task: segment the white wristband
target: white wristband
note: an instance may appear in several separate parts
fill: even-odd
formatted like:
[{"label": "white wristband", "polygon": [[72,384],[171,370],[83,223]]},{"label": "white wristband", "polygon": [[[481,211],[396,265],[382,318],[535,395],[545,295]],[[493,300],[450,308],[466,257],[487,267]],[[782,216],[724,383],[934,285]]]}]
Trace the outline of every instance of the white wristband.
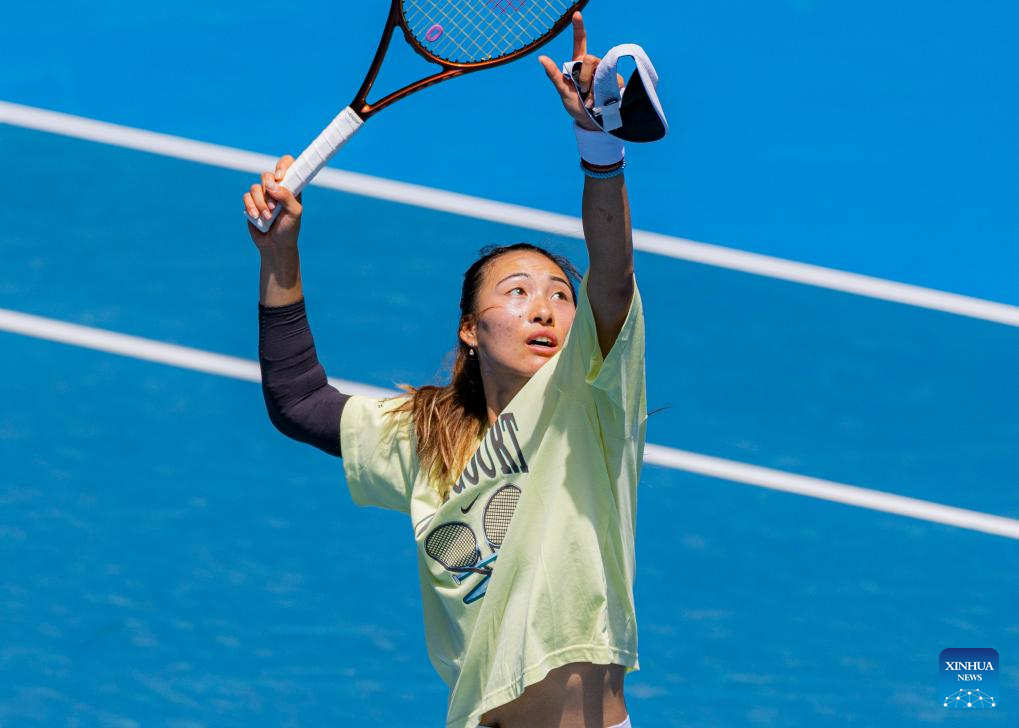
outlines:
[{"label": "white wristband", "polygon": [[598,166],[607,166],[615,164],[622,160],[625,155],[624,144],[623,140],[603,131],[596,131],[585,129],[574,122],[574,128],[579,152],[582,159],[590,164]]}]

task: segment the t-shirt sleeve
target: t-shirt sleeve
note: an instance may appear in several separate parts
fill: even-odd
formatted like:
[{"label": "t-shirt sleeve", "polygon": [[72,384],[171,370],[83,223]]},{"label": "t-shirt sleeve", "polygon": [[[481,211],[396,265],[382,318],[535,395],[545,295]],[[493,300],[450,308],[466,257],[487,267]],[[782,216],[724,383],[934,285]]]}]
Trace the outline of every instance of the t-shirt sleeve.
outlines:
[{"label": "t-shirt sleeve", "polygon": [[587,291],[589,273],[582,278],[575,318],[561,354],[561,367],[564,371],[556,373],[560,388],[568,391],[583,382],[596,405],[604,435],[622,438],[637,438],[641,424],[647,419],[646,407],[644,319],[641,296],[634,278],[634,290],[627,316],[608,355],[603,357],[598,339],[597,328]]},{"label": "t-shirt sleeve", "polygon": [[413,420],[408,412],[402,412],[391,415],[385,414],[403,403],[409,395],[381,399],[353,394],[346,403],[341,416],[340,437],[344,471],[351,496],[355,503],[362,506],[374,506],[409,513],[412,490],[418,468]]}]

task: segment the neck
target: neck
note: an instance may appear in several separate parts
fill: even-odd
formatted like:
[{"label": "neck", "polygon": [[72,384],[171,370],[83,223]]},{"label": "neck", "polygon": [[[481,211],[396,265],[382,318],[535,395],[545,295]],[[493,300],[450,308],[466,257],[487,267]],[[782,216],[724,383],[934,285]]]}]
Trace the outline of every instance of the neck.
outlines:
[{"label": "neck", "polygon": [[530,379],[517,376],[511,378],[504,376],[499,378],[489,375],[483,375],[482,379],[487,405],[488,421],[490,426],[495,424],[499,415]]}]

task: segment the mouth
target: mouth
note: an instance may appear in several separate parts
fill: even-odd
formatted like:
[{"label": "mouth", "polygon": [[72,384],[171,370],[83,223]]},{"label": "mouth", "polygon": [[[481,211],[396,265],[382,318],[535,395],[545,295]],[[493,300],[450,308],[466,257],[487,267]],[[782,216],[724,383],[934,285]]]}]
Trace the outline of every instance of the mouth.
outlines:
[{"label": "mouth", "polygon": [[527,348],[537,354],[545,356],[551,356],[556,352],[558,343],[556,337],[551,332],[543,331],[530,336],[526,342]]}]

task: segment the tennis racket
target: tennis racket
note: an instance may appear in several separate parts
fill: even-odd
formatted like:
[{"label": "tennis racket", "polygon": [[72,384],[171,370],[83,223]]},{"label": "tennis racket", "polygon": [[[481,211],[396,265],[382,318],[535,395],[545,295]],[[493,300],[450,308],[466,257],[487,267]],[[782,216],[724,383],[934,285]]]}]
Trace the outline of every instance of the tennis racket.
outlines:
[{"label": "tennis racket", "polygon": [[491,571],[476,566],[480,558],[480,552],[476,536],[470,526],[461,522],[449,522],[438,527],[429,534],[425,542],[425,552],[453,575],[458,584],[473,573],[488,575]]},{"label": "tennis racket", "polygon": [[[586,5],[586,0],[405,0],[393,0],[376,53],[359,91],[350,105],[343,109],[288,169],[280,184],[297,195],[372,115],[420,89],[463,74],[492,67],[515,60],[547,43],[569,24],[573,13]],[[389,94],[374,103],[368,103],[367,98],[385,57],[393,32],[398,27],[402,28],[406,40],[413,49],[427,60],[440,66],[441,70]],[[269,219],[247,216],[251,223],[263,233],[268,231],[283,206],[276,204]]]}]

